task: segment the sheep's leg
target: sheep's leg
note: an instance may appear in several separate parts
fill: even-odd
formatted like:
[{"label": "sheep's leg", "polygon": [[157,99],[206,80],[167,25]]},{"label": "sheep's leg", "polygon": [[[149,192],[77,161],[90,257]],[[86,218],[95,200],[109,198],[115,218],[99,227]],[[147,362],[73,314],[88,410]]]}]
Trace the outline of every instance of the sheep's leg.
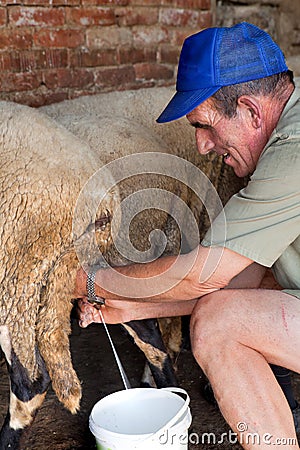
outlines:
[{"label": "sheep's leg", "polygon": [[37,340],[40,352],[44,360],[51,379],[53,389],[59,399],[70,412],[76,413],[79,408],[81,396],[81,385],[72,364],[69,341],[69,335],[71,331],[70,324],[70,316],[72,307],[71,298],[74,288],[74,281],[78,264],[74,254],[70,252],[61,259],[48,277],[46,288],[43,293],[42,298],[43,307],[39,311],[37,327]]},{"label": "sheep's leg", "polygon": [[67,338],[67,333],[56,327],[50,334],[46,333],[45,339],[39,338],[39,343],[41,351],[46,360],[47,357],[47,368],[51,377],[52,386],[58,398],[70,412],[74,414],[78,411],[81,397],[81,386],[71,362],[71,356],[69,346],[69,342]]},{"label": "sheep's leg", "polygon": [[171,359],[163,342],[162,336],[156,319],[146,319],[148,320],[132,321],[122,324],[128,332],[133,338],[137,346],[142,350],[146,357],[153,377],[156,385],[159,388],[169,386],[174,386],[178,385]]},{"label": "sheep's leg", "polygon": [[0,433],[0,450],[11,449],[16,450],[20,448],[20,439],[25,428],[29,426],[33,422],[36,412],[44,400],[50,380],[45,364],[38,351],[36,356],[38,367],[38,375],[37,379],[32,381],[28,375],[28,373],[17,357],[12,347],[7,326],[2,326],[0,329],[0,343],[6,359],[10,381],[10,402],[9,409]]}]

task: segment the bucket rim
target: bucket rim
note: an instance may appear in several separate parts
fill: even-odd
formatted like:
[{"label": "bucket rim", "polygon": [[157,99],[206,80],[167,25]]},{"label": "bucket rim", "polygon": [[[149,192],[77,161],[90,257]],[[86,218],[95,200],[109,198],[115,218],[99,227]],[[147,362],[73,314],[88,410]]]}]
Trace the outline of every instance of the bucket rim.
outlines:
[{"label": "bucket rim", "polygon": [[[157,433],[160,435],[164,433],[165,428],[159,430],[153,433],[131,434],[126,434],[120,433],[102,428],[101,429],[102,435],[101,439],[97,434],[97,425],[89,419],[89,426],[90,430],[96,439],[104,441],[111,438],[117,438],[120,440],[129,441],[140,443],[151,439],[155,439]],[[191,424],[192,420],[190,409],[188,409],[183,417],[183,421],[171,427],[173,432],[176,434],[178,430],[182,433],[185,431],[187,431]],[[93,428],[93,424],[95,424],[96,430]]]},{"label": "bucket rim", "polygon": [[[97,436],[101,429],[101,434],[106,436],[108,438],[117,438],[124,440],[128,440],[141,442],[156,438],[170,428],[175,432],[179,428],[183,431],[188,429],[192,422],[192,418],[189,406],[190,399],[188,394],[183,388],[171,387],[169,388],[133,388],[129,391],[155,391],[156,393],[164,391],[164,392],[185,394],[187,398],[185,401],[180,397],[184,403],[183,404],[178,411],[169,421],[154,432],[137,434],[125,434],[110,430],[107,429],[97,424],[93,418],[93,411],[98,404],[104,400],[117,394],[120,394],[125,396],[128,390],[119,390],[108,395],[99,400],[94,406],[89,417],[89,426],[90,430],[97,440],[101,438]],[[177,422],[181,419],[181,422]]]}]

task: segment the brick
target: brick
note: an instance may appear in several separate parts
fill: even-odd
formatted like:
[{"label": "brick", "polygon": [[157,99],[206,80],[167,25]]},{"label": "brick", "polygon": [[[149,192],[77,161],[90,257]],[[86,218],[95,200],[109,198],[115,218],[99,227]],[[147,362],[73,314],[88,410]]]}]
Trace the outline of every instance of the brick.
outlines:
[{"label": "brick", "polygon": [[177,6],[177,0],[130,0],[130,6],[135,6],[133,7],[140,6],[153,6],[153,7],[157,6],[161,7],[168,6]]},{"label": "brick", "polygon": [[43,81],[45,85],[48,89],[54,89],[58,87],[62,88],[66,87],[70,88],[81,87],[85,87],[93,85],[94,80],[94,76],[92,72],[88,70],[82,69],[75,70],[66,68],[66,69],[51,70],[43,72]]},{"label": "brick", "polygon": [[180,47],[172,46],[174,45],[165,44],[160,47],[160,62],[165,63],[177,65],[178,63],[179,56],[180,52]]},{"label": "brick", "polygon": [[70,54],[70,63],[71,67],[87,67],[108,66],[117,65],[119,61],[118,60],[118,55],[116,50],[112,50],[108,49],[107,50],[95,49],[89,50],[91,49],[79,49]]},{"label": "brick", "polygon": [[64,25],[65,21],[65,12],[63,8],[43,8],[21,7],[11,7],[9,10],[9,21],[10,25],[18,27],[25,26],[37,26],[41,27],[48,26],[48,27],[55,26],[60,26]]},{"label": "brick", "polygon": [[170,8],[163,8],[160,10],[159,21],[160,23],[167,26],[187,27],[196,27],[198,22],[199,16],[199,12],[190,10]]},{"label": "brick", "polygon": [[68,63],[68,51],[65,49],[44,49],[39,52],[39,56],[37,59],[38,68],[54,68],[67,67]]},{"label": "brick", "polygon": [[6,26],[7,24],[7,9],[5,8],[0,8],[0,27]]},{"label": "brick", "polygon": [[135,72],[136,76],[136,79],[143,79],[148,80],[155,79],[153,80],[165,79],[169,79],[173,78],[174,74],[174,69],[169,69],[171,68],[163,65],[152,63],[140,63],[134,65]]},{"label": "brick", "polygon": [[95,72],[96,77],[95,78],[95,85],[100,88],[111,87],[121,87],[119,86],[125,87],[129,83],[135,82],[135,73],[134,69],[131,65],[129,66],[115,68],[111,68],[101,69]]},{"label": "brick", "polygon": [[161,6],[167,4],[169,5],[174,4],[174,0],[130,0],[130,5],[133,6]]},{"label": "brick", "polygon": [[98,29],[87,29],[86,33],[87,47],[90,48],[113,49],[119,46],[131,46],[133,41],[132,34],[131,30],[124,28],[110,27],[112,28]]},{"label": "brick", "polygon": [[158,8],[134,7],[136,8],[116,8],[115,10],[116,20],[119,26],[147,25],[155,25],[158,21]]},{"label": "brick", "polygon": [[73,24],[84,26],[93,26],[98,25],[102,26],[109,25],[114,25],[116,22],[115,14],[113,9],[105,8],[69,8],[67,12],[67,22]]},{"label": "brick", "polygon": [[133,64],[139,62],[156,62],[157,47],[142,47],[138,48],[128,47],[120,47],[119,50],[119,58],[120,64],[132,63]]},{"label": "brick", "polygon": [[41,83],[41,77],[40,73],[36,72],[29,72],[21,73],[23,72],[16,73],[4,72],[0,74],[0,90],[3,92],[24,91],[38,88]]},{"label": "brick", "polygon": [[8,70],[19,71],[20,69],[20,65],[16,62],[15,64],[14,59],[12,56],[12,52],[5,51],[0,53],[0,71],[10,71]]},{"label": "brick", "polygon": [[44,50],[31,50],[19,52],[17,51],[5,51],[0,53],[0,70],[4,71],[21,72],[25,72],[40,69],[60,67],[66,67],[68,64],[68,57],[67,50],[56,50],[46,49]]},{"label": "brick", "polygon": [[68,53],[66,49],[44,49],[42,50],[37,50],[20,55],[25,59],[30,59],[33,63],[34,69],[42,69],[68,67]]},{"label": "brick", "polygon": [[133,27],[133,35],[134,39],[133,42],[135,47],[154,45],[165,42],[169,42],[169,35],[168,30],[160,27]]},{"label": "brick", "polygon": [[201,9],[205,9],[209,10],[207,9],[211,10],[212,6],[212,1],[210,0],[202,0],[202,2]]},{"label": "brick", "polygon": [[27,49],[32,47],[33,40],[31,31],[25,30],[20,30],[10,29],[6,28],[6,29],[1,30],[0,37],[0,49],[10,48],[13,49],[21,49],[19,50]]},{"label": "brick", "polygon": [[107,5],[112,6],[126,6],[129,4],[130,0],[88,0],[82,0],[81,2],[83,6],[89,5],[98,6]]},{"label": "brick", "polygon": [[45,47],[70,48],[74,48],[84,44],[84,32],[81,30],[69,29],[65,30],[64,28],[60,30],[42,30],[34,34],[34,44],[40,46]]},{"label": "brick", "polygon": [[177,0],[176,2],[176,6],[180,8],[181,7],[187,9],[192,9],[203,10],[210,9],[211,5],[211,0]]},{"label": "brick", "polygon": [[80,0],[22,0],[22,4],[30,6],[42,6],[49,7],[50,3],[53,6],[65,6],[65,7],[69,6],[73,6],[80,5]]},{"label": "brick", "polygon": [[68,93],[66,90],[62,90],[44,92],[40,97],[38,105],[32,105],[35,106],[39,106],[51,104],[60,102],[69,98]]},{"label": "brick", "polygon": [[42,86],[36,90],[28,91],[24,91],[6,94],[6,101],[13,101],[17,103],[24,104],[33,107],[37,107],[42,106],[48,104],[60,102],[64,100],[68,99],[68,92],[66,89],[53,92],[48,90],[43,86]]},{"label": "brick", "polygon": [[12,3],[15,7],[17,5],[28,6],[42,6],[46,7],[53,6],[73,6],[80,5],[81,1],[82,0],[0,0],[0,5],[6,6],[7,5],[12,5]]},{"label": "brick", "polygon": [[200,29],[204,29],[205,28],[210,27],[213,25],[213,21],[212,12],[210,11],[201,11],[199,15],[198,25]]}]

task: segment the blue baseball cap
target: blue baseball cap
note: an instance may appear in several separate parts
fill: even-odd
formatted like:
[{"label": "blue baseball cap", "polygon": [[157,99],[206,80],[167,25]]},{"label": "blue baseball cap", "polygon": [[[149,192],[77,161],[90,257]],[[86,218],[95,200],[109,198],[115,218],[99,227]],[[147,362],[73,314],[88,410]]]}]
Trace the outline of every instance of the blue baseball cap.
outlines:
[{"label": "blue baseball cap", "polygon": [[180,55],[176,87],[176,93],[156,121],[160,123],[170,122],[186,115],[224,86],[232,85],[266,77],[288,70],[283,53],[267,32],[249,23],[243,22],[231,27],[218,27],[206,29],[187,38],[184,42]]}]

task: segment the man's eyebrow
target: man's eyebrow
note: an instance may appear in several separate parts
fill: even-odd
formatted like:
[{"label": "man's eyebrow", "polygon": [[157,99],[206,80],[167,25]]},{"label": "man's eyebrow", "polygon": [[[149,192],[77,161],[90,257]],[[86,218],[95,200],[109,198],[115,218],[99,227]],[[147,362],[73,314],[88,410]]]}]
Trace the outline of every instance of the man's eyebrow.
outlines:
[{"label": "man's eyebrow", "polygon": [[195,128],[199,128],[206,129],[211,128],[211,126],[206,124],[201,123],[197,121],[198,122],[190,122],[190,125],[194,127]]}]

